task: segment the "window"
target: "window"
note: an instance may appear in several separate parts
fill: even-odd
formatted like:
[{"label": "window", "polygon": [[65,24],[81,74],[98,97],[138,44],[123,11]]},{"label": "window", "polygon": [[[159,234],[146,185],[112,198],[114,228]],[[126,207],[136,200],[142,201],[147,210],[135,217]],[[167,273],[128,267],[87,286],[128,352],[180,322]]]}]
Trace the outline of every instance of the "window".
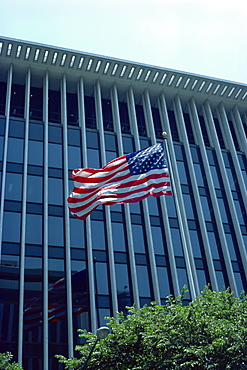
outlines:
[{"label": "window", "polygon": [[114,251],[126,251],[126,244],[127,244],[125,235],[124,224],[122,223],[113,222],[111,223],[112,227],[113,246]]},{"label": "window", "polygon": [[48,143],[48,165],[49,167],[62,168],[63,161],[62,152],[62,145],[58,144],[50,143]]},{"label": "window", "polygon": [[179,229],[175,228],[171,228],[171,233],[173,245],[174,255],[177,256],[183,256],[183,250],[181,240],[180,233]]},{"label": "window", "polygon": [[173,110],[168,110],[167,113],[168,113],[168,117],[170,125],[171,132],[173,140],[175,141],[179,141],[179,138],[177,126],[175,118],[175,115]]},{"label": "window", "polygon": [[145,119],[143,107],[142,105],[137,105],[135,106],[136,110],[136,116],[138,128],[139,135],[142,136],[147,136],[147,131],[145,121]]},{"label": "window", "polygon": [[50,245],[63,247],[64,245],[64,221],[62,217],[50,216],[48,218],[48,244]]},{"label": "window", "polygon": [[25,87],[24,85],[14,84],[12,86],[11,96],[10,113],[11,116],[20,117],[24,118],[24,112],[25,92]]},{"label": "window", "polygon": [[98,169],[101,167],[100,164],[99,151],[100,150],[96,149],[87,148],[87,164],[89,168],[93,168]]},{"label": "window", "polygon": [[150,279],[148,269],[148,267],[143,265],[138,265],[136,266],[137,278],[139,293],[140,297],[151,297],[150,283]]},{"label": "window", "polygon": [[32,87],[31,85],[30,92],[30,109],[29,116],[30,114],[30,119],[43,121],[43,90],[42,88]]},{"label": "window", "polygon": [[96,123],[95,103],[94,97],[84,96],[85,108],[85,113],[86,127],[91,129],[95,129],[97,128]]},{"label": "window", "polygon": [[121,102],[119,102],[119,112],[120,116],[121,128],[122,133],[129,134],[131,133],[130,126],[127,103]]},{"label": "window", "polygon": [[43,164],[43,143],[39,141],[37,141],[29,140],[28,145],[28,164],[31,165],[35,165],[42,166]]},{"label": "window", "polygon": [[187,165],[186,163],[181,161],[177,161],[178,175],[179,173],[180,183],[183,184],[190,184],[189,176],[188,172]]},{"label": "window", "polygon": [[141,225],[133,224],[132,227],[133,238],[134,248],[135,253],[145,253],[145,248],[144,233],[143,226]]},{"label": "window", "polygon": [[5,210],[4,214],[3,225],[3,241],[9,242],[20,243],[20,233],[21,219],[21,215],[20,213],[12,212],[6,212]]},{"label": "window", "polygon": [[49,91],[49,95],[48,116],[49,122],[60,123],[61,123],[61,108],[60,95],[60,91],[50,90]]},{"label": "window", "polygon": [[172,291],[170,285],[168,274],[167,267],[163,267],[159,266],[157,267],[157,271],[159,286],[160,294],[161,298],[165,298],[170,294],[172,294]]},{"label": "window", "polygon": [[92,242],[92,248],[94,249],[98,249],[105,250],[106,248],[106,239],[104,222],[102,221],[95,220],[91,220],[91,224]]},{"label": "window", "polygon": [[114,131],[113,122],[112,109],[111,105],[111,101],[110,100],[102,99],[102,108],[103,118],[104,130],[107,131]]},{"label": "window", "polygon": [[108,278],[107,267],[107,263],[97,262],[95,264],[96,282],[96,294],[108,295],[109,293]]},{"label": "window", "polygon": [[85,226],[83,221],[78,219],[74,217],[70,217],[70,241],[71,247],[74,247],[85,248],[85,237],[84,232],[85,234],[84,228]]},{"label": "window", "polygon": [[12,200],[21,201],[22,199],[22,174],[14,173],[8,173],[7,171],[6,176],[5,196],[5,199]]},{"label": "window", "polygon": [[201,128],[203,138],[205,146],[210,146],[209,138],[208,135],[205,122],[204,117],[201,115],[198,116]]},{"label": "window", "polygon": [[0,115],[5,115],[5,98],[7,90],[7,83],[5,82],[0,82],[0,92],[1,90],[0,99]]},{"label": "window", "polygon": [[214,121],[217,134],[220,146],[223,149],[225,149],[225,146],[223,137],[220,126],[219,122],[217,118],[214,118]]},{"label": "window", "polygon": [[10,162],[19,163],[23,163],[23,140],[21,139],[13,138],[9,137],[8,142],[8,146],[7,161]]},{"label": "window", "polygon": [[77,126],[79,125],[78,116],[78,101],[77,96],[76,94],[68,93],[67,94],[67,124],[70,125]]},{"label": "window", "polygon": [[191,243],[192,248],[193,252],[193,256],[196,258],[200,258],[202,257],[202,253],[201,249],[202,243],[198,230],[192,230],[190,229],[189,231]]},{"label": "window", "polygon": [[164,255],[165,253],[165,243],[163,239],[162,231],[161,227],[153,226],[151,227],[152,235],[153,239],[154,251],[155,254]]},{"label": "window", "polygon": [[68,167],[71,171],[72,170],[83,167],[82,166],[81,159],[81,150],[79,146],[73,146],[69,145],[68,148]]},{"label": "window", "polygon": [[185,125],[187,133],[189,143],[194,144],[195,144],[195,142],[192,126],[189,114],[187,113],[183,113]]},{"label": "window", "polygon": [[53,178],[49,177],[48,180],[48,202],[49,204],[58,205],[63,205],[63,179]]},{"label": "window", "polygon": [[154,125],[155,133],[157,138],[163,138],[162,136],[162,132],[163,132],[160,118],[159,111],[157,108],[152,107],[152,113]]}]

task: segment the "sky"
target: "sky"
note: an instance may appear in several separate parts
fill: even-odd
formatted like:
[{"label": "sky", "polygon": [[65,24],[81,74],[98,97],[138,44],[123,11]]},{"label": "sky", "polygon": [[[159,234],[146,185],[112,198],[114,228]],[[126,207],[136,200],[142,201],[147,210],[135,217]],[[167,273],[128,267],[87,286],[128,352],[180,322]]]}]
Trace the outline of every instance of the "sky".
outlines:
[{"label": "sky", "polygon": [[212,77],[243,83],[247,84],[247,0],[111,0],[2,0],[0,16],[0,35],[8,37],[76,50],[111,57]]}]

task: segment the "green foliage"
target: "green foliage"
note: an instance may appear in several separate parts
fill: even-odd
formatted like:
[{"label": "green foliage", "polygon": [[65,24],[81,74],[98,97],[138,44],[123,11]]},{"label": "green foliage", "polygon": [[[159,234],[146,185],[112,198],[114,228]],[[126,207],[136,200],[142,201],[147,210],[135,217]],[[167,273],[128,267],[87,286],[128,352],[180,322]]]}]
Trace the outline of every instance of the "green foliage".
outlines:
[{"label": "green foliage", "polygon": [[[206,286],[201,295],[187,306],[182,305],[183,294],[176,299],[169,296],[165,305],[158,305],[153,303],[140,309],[129,307],[127,318],[122,313],[118,313],[117,318],[108,318],[111,332],[106,339],[98,342],[88,363],[87,369],[134,370],[169,369],[173,370],[186,369],[227,369],[238,370],[247,368],[247,296],[236,297],[228,290],[221,292],[213,292]],[[97,337],[93,334],[82,330],[80,335],[88,340],[85,345],[76,347],[81,356],[80,360],[73,358],[67,359],[62,356],[57,356],[60,362],[64,363],[66,369],[77,369],[85,361]]]},{"label": "green foliage", "polygon": [[12,362],[13,356],[10,352],[5,352],[7,353],[0,353],[0,370],[23,370],[23,369],[18,363],[14,362]]}]

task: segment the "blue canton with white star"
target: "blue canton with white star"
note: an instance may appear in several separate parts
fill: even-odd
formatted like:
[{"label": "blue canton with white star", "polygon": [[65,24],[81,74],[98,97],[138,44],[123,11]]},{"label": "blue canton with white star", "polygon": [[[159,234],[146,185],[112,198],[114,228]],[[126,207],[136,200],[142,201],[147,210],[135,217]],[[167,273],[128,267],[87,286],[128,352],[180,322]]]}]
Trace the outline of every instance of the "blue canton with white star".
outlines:
[{"label": "blue canton with white star", "polygon": [[164,152],[163,144],[159,143],[145,149],[126,155],[126,158],[128,162],[130,173],[132,175],[136,175],[146,173],[152,170],[157,169],[167,168],[167,164]]}]

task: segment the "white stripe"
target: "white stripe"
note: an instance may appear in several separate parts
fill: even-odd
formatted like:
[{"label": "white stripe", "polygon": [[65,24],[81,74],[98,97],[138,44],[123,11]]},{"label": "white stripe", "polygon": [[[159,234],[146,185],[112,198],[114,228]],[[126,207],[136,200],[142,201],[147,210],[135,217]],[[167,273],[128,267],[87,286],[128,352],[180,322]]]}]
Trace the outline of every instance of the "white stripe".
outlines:
[{"label": "white stripe", "polygon": [[[96,201],[87,208],[79,212],[72,213],[74,212],[71,209],[71,213],[76,215],[79,217],[81,217],[89,212],[95,208],[99,205],[109,202],[113,202],[117,204],[126,200],[129,200],[134,199],[138,197],[139,198],[146,195],[147,194],[149,194],[152,189],[148,190],[144,190],[134,194],[125,196],[126,197],[121,197],[121,199],[117,198],[105,198]],[[157,189],[153,189],[153,192],[155,193],[162,191],[160,190],[168,191],[171,189],[166,187],[161,188]]]},{"label": "white stripe", "polygon": [[[151,191],[155,193],[157,193],[161,191],[161,190],[166,191],[171,191],[171,187],[169,186],[162,186],[162,181],[160,181],[161,185],[158,189],[154,188],[143,190],[142,191],[141,189],[158,182],[154,179],[151,181],[149,181],[143,184],[138,185],[138,187],[133,187],[133,190],[140,189],[140,190],[140,191],[136,193],[130,194],[131,188],[121,189],[108,189],[100,191],[95,194],[91,197],[85,202],[83,198],[82,198],[80,202],[75,204],[73,203],[69,205],[71,212],[73,212],[73,208],[77,208],[81,206],[85,206],[86,204],[90,203],[100,195],[104,194],[104,193],[108,195],[111,194],[113,195],[113,198],[101,198],[100,200],[96,200],[84,210],[78,213],[78,215],[87,213],[91,209],[95,208],[95,205],[103,204],[103,203],[112,201],[113,202],[118,203],[121,197],[122,198],[121,200],[129,199],[133,199],[134,198],[139,197],[143,194],[150,193]],[[114,197],[114,196],[115,191],[116,192],[118,197]]]},{"label": "white stripe", "polygon": [[[117,193],[122,194],[141,189],[145,186],[150,185],[154,183],[157,184],[161,184],[165,182],[170,182],[170,178],[166,176],[165,180],[162,178],[154,179],[150,179],[144,183],[138,184],[140,185],[135,185],[129,186],[125,188],[120,188],[116,187],[117,183],[114,183],[106,187],[99,187],[98,193],[92,194],[92,197],[89,197],[85,203],[84,202],[84,198],[91,195],[90,194],[84,194],[72,193],[72,195],[74,194],[73,198],[81,199],[81,202],[77,203],[70,203],[69,206],[71,208],[76,208],[80,205],[82,205],[82,203],[86,204],[92,201],[92,199],[96,197],[105,193],[106,194],[112,194]],[[165,185],[163,188],[168,190],[172,190],[170,186]],[[135,176],[138,180],[141,177]],[[125,182],[130,179],[130,178],[128,178]],[[133,175],[131,178],[131,181],[132,179]]]},{"label": "white stripe", "polygon": [[[99,176],[93,176],[95,175],[89,176],[92,180],[94,177],[97,182],[93,183],[87,183],[74,181],[74,187],[79,188],[91,189],[99,187],[115,178],[116,178],[116,180],[120,177],[125,175],[129,173],[129,169],[124,170],[120,168],[121,169],[117,169],[117,172],[110,171],[105,173],[104,175],[103,173]],[[101,181],[97,181],[97,177],[103,177],[103,179]],[[108,176],[111,175],[111,177],[104,180],[104,176]]]},{"label": "white stripe", "polygon": [[[88,168],[82,169],[78,169],[80,170],[76,172],[74,171],[71,173],[76,176],[79,176],[89,178],[87,177],[95,178],[107,176],[115,171],[121,171],[128,163],[125,157],[124,159],[119,160],[114,163],[108,164],[103,168],[99,169],[100,170]],[[90,172],[90,170],[96,171],[98,171],[94,173]],[[113,169],[110,169],[109,171],[108,167],[113,167]],[[114,169],[114,167],[116,167],[119,166],[118,168]],[[120,166],[118,165],[122,163],[122,165]]]},{"label": "white stripe", "polygon": [[[75,188],[84,189],[95,189],[103,187],[109,183],[107,182],[114,180],[112,179],[117,179],[116,180],[115,182],[110,182],[108,186],[115,186],[119,184],[123,184],[134,181],[143,179],[144,178],[151,175],[156,174],[161,174],[165,172],[166,174],[169,170],[159,169],[160,170],[155,169],[146,173],[134,175],[129,175],[131,176],[121,181],[117,181],[119,176],[123,176],[129,173],[129,170],[121,172],[120,174],[116,174],[115,178],[114,177],[110,180],[109,179],[99,183],[92,183],[88,184],[88,183],[84,184],[84,183],[75,182],[74,186]],[[70,197],[79,198],[85,194],[76,193],[72,192]],[[164,182],[168,182],[170,181],[170,177],[166,177],[165,180],[162,178]]]}]

